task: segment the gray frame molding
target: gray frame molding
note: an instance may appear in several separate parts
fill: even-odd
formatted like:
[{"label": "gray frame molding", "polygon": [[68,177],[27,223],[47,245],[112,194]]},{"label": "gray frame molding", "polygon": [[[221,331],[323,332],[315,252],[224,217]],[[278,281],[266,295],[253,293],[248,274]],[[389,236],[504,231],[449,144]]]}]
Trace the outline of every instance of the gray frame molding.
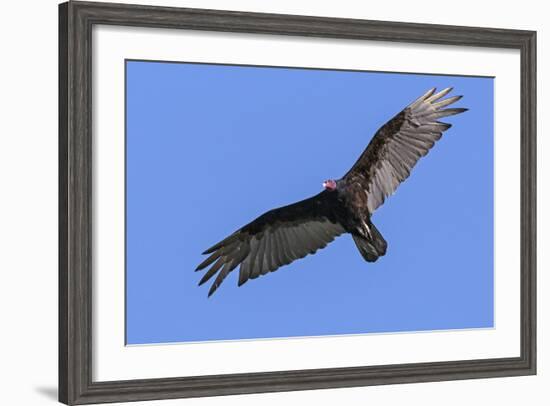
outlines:
[{"label": "gray frame molding", "polygon": [[[209,10],[79,2],[70,2],[59,5],[59,401],[68,404],[80,404],[222,395],[434,381],[536,374],[536,32],[528,31],[343,19]],[[521,54],[521,330],[521,356],[516,358],[484,359],[461,361],[255,373],[194,377],[98,382],[92,380],[92,349],[91,301],[92,297],[91,194],[92,161],[91,124],[91,33],[93,24],[186,29],[335,38],[519,49]]]}]

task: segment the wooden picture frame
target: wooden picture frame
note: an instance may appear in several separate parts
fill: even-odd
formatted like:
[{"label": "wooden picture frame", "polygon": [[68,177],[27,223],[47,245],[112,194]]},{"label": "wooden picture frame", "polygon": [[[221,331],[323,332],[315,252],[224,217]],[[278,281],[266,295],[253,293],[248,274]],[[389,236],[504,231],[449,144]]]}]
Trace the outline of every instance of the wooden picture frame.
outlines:
[{"label": "wooden picture frame", "polygon": [[[536,32],[526,31],[299,16],[99,3],[71,2],[59,5],[59,401],[68,404],[82,404],[254,393],[479,378],[536,374]],[[95,24],[299,36],[412,43],[518,49],[521,57],[521,355],[516,358],[482,359],[459,361],[253,373],[190,377],[98,382],[92,381],[92,308],[91,304],[92,280],[91,265],[93,260],[91,226],[92,222],[92,100],[91,96],[92,80],[92,28]]]}]

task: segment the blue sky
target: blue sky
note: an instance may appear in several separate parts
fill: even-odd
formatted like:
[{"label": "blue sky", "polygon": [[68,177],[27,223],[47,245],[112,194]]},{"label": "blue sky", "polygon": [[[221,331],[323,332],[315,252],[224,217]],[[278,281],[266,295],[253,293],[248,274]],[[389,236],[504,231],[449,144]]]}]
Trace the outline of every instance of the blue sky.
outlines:
[{"label": "blue sky", "polygon": [[[281,337],[493,327],[493,79],[489,78],[171,63],[127,61],[127,191],[127,343],[132,344]],[[323,179],[343,177],[378,128],[414,99],[432,87],[455,86],[454,94],[465,95],[456,106],[469,107],[469,112],[443,120],[454,124],[393,195],[371,218],[388,242],[388,253],[375,263],[365,263],[349,235],[343,235],[323,250],[237,288],[237,271],[233,272],[211,298],[207,298],[208,286],[196,286],[202,275],[193,271],[202,260],[201,252],[266,211],[319,193]]]}]

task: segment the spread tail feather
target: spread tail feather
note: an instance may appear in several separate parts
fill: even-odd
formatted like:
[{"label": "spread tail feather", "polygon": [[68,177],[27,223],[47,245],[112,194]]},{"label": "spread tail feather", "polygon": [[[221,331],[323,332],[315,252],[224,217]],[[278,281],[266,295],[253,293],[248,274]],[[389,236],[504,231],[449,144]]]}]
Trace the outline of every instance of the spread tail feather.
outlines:
[{"label": "spread tail feather", "polygon": [[381,256],[385,255],[387,247],[387,243],[384,239],[380,233],[372,223],[369,226],[371,232],[371,236],[367,239],[361,236],[357,235],[352,235],[354,241],[359,251],[363,257],[367,262],[374,262]]}]

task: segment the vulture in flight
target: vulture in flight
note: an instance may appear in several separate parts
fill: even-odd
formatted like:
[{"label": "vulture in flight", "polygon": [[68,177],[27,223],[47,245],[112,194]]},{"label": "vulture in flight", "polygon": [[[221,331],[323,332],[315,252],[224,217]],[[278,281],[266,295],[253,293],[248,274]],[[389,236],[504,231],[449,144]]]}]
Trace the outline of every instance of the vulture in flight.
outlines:
[{"label": "vulture in flight", "polygon": [[397,188],[408,176],[419,159],[425,155],[451,124],[440,122],[439,119],[464,112],[466,108],[445,108],[459,100],[462,96],[445,97],[453,88],[447,88],[437,93],[434,87],[407,106],[379,129],[353,166],[343,177],[337,180],[330,179],[323,182],[323,191],[316,195],[295,203],[268,211],[205,251],[202,255],[210,255],[195,269],[199,271],[210,267],[199,282],[200,286],[217,275],[207,295],[212,295],[231,271],[240,266],[238,285],[276,270],[285,265],[325,247],[338,236],[345,233],[351,234],[359,252],[366,261],[373,262],[386,253],[387,244],[382,235],[371,221],[371,215]]}]

